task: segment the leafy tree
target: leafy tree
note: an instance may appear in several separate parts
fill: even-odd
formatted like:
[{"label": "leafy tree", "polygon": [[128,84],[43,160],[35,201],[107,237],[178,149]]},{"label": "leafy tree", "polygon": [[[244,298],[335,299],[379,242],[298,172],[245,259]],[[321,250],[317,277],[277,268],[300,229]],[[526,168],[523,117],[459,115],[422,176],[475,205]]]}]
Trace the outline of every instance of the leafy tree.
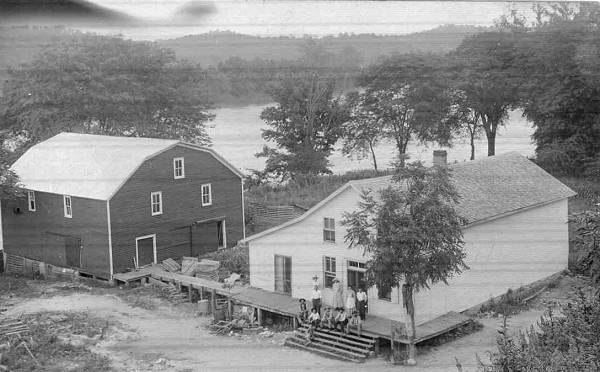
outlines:
[{"label": "leafy tree", "polygon": [[450,100],[446,93],[446,82],[442,72],[443,61],[439,56],[431,55],[415,55],[411,54],[394,56],[384,59],[367,69],[359,79],[359,84],[365,88],[364,99],[365,108],[377,121],[382,128],[384,135],[395,143],[400,159],[404,159],[409,141],[416,140],[423,142],[428,141],[435,141],[443,145],[448,145],[453,128],[445,120],[447,112],[450,108]]},{"label": "leafy tree", "polygon": [[495,156],[495,149],[497,130],[499,126],[504,124],[509,110],[517,106],[520,80],[510,74],[515,63],[514,47],[518,33],[496,31],[481,33],[465,38],[456,51],[450,54],[450,58],[453,60],[454,86],[462,92],[465,98],[461,103],[464,108],[472,111],[479,121],[486,135],[488,143],[488,156]]},{"label": "leafy tree", "polygon": [[265,172],[280,179],[293,178],[300,174],[330,174],[328,159],[342,133],[342,124],[347,121],[347,108],[340,98],[334,97],[335,82],[330,78],[325,78],[313,73],[306,73],[287,76],[281,80],[279,84],[271,89],[271,96],[278,105],[265,108],[261,114],[261,118],[265,121],[270,128],[263,131],[262,137],[266,140],[275,142],[277,149],[266,146],[257,156],[267,158]]},{"label": "leafy tree", "polygon": [[582,212],[571,216],[569,221],[575,225],[575,234],[572,240],[575,251],[583,252],[584,256],[582,260],[577,263],[578,269],[591,276],[594,283],[600,287],[600,208],[596,207],[595,209]]},{"label": "leafy tree", "polygon": [[4,87],[0,105],[0,112],[3,127],[14,132],[26,131],[30,145],[63,131],[69,131],[115,135],[144,136],[181,139],[192,142],[205,144],[210,142],[204,124],[214,116],[207,111],[211,106],[202,85],[202,75],[192,66],[177,62],[173,51],[159,47],[152,43],[124,40],[120,38],[85,34],[74,34],[71,39],[52,49],[48,49],[32,62],[9,72],[10,78]]},{"label": "leafy tree", "polygon": [[12,157],[10,153],[6,150],[2,144],[2,141],[0,141],[0,200],[13,199],[17,198],[23,195],[23,190],[19,186],[19,181],[18,177],[15,173],[10,170],[10,166]]},{"label": "leafy tree", "polygon": [[600,298],[597,294],[587,297],[580,291],[574,301],[560,306],[558,311],[561,315],[557,316],[551,311],[540,319],[537,325],[514,337],[509,337],[506,325],[499,331],[500,335],[497,340],[497,351],[490,354],[492,366],[483,366],[485,370],[502,371],[547,371],[551,372],[568,371],[595,371],[600,370],[600,314]]},{"label": "leafy tree", "polygon": [[372,156],[371,157],[376,174],[378,171],[378,166],[374,149],[383,137],[383,129],[377,119],[364,104],[365,96],[356,92],[351,92],[346,97],[350,108],[349,115],[349,120],[343,125],[343,142],[342,153],[347,156],[362,159]]},{"label": "leafy tree", "polygon": [[455,206],[460,198],[452,183],[450,171],[445,167],[435,167],[427,168],[418,162],[398,167],[393,185],[378,192],[377,195],[365,194],[358,210],[344,215],[343,224],[348,229],[345,238],[350,248],[361,247],[370,255],[367,265],[367,280],[371,285],[375,284],[382,288],[402,285],[403,302],[409,316],[409,325],[411,349],[409,359],[414,359],[415,320],[415,311],[413,301],[413,292],[428,288],[432,285],[440,282],[447,283],[448,279],[468,268],[464,261],[466,255],[462,250],[463,243],[461,227],[466,221],[456,213]]}]

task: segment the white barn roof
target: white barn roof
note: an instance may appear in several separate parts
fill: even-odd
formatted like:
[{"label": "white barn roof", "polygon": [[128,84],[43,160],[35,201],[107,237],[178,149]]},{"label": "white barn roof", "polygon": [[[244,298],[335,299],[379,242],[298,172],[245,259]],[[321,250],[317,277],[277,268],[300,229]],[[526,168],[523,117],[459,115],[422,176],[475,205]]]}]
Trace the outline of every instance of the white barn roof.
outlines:
[{"label": "white barn roof", "polygon": [[178,144],[209,153],[240,177],[244,176],[241,172],[211,149],[174,140],[131,137],[122,137],[69,133],[61,133],[32,147],[13,164],[12,168],[19,177],[22,185],[29,190],[103,200],[108,200],[135,171],[144,161]]}]

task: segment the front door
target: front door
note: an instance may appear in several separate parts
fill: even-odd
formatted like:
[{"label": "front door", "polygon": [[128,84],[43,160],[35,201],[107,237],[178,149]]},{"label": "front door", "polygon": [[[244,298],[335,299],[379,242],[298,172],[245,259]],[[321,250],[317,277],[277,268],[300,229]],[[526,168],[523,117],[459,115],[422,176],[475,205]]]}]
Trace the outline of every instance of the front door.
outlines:
[{"label": "front door", "polygon": [[291,257],[275,255],[274,261],[275,281],[275,291],[285,293],[291,295],[292,291],[291,286],[291,276],[292,264]]},{"label": "front door", "polygon": [[73,237],[65,237],[65,253],[66,263],[68,267],[81,267],[81,239]]},{"label": "front door", "polygon": [[147,236],[136,238],[136,252],[137,266],[140,267],[156,263],[156,239],[155,235]]},{"label": "front door", "polygon": [[368,290],[365,286],[365,275],[366,267],[365,263],[357,261],[348,261],[347,278],[347,285],[356,291],[361,287],[365,290]]}]

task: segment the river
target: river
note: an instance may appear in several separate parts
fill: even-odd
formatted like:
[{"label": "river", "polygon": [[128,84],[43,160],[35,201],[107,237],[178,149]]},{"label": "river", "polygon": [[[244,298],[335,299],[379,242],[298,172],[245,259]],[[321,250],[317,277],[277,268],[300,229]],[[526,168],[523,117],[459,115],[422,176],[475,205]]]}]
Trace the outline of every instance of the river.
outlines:
[{"label": "river", "polygon": [[[251,105],[243,107],[215,109],[216,119],[209,124],[208,132],[212,140],[214,149],[239,168],[244,170],[253,169],[263,170],[265,163],[265,158],[257,158],[253,155],[260,152],[266,143],[261,136],[261,130],[267,126],[259,117],[260,113],[268,105]],[[533,129],[530,122],[524,119],[519,111],[512,111],[504,127],[498,128],[496,148],[497,154],[515,151],[527,156],[534,155],[534,146],[530,139]],[[411,160],[420,160],[427,164],[431,163],[432,151],[438,149],[448,150],[448,162],[456,162],[468,161],[470,156],[470,149],[469,140],[456,141],[453,147],[446,148],[433,144],[425,144],[409,143],[408,150]],[[344,157],[338,149],[329,159],[332,171],[337,174],[352,170],[372,168],[371,158],[360,160]],[[375,150],[380,169],[387,168],[397,153],[392,143],[382,143]],[[487,155],[487,142],[484,136],[476,142],[476,159]]]}]

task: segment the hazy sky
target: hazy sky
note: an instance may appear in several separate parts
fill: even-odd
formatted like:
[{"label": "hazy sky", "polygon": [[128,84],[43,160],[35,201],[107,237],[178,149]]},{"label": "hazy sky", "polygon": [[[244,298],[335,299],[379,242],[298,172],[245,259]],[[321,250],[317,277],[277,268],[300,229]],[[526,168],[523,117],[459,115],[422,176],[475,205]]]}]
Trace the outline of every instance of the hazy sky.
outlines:
[{"label": "hazy sky", "polygon": [[403,34],[430,29],[442,24],[464,24],[485,26],[493,24],[493,20],[513,9],[527,12],[533,3],[487,2],[457,2],[441,1],[437,2],[385,1],[302,1],[256,0],[197,1],[175,0],[93,0],[94,3],[138,17],[148,22],[146,25],[133,27],[116,27],[109,29],[90,29],[98,32],[119,33],[135,39],[158,39],[175,37],[206,32],[212,30],[231,30],[241,33],[259,35],[325,35],[345,32],[354,33]]}]

